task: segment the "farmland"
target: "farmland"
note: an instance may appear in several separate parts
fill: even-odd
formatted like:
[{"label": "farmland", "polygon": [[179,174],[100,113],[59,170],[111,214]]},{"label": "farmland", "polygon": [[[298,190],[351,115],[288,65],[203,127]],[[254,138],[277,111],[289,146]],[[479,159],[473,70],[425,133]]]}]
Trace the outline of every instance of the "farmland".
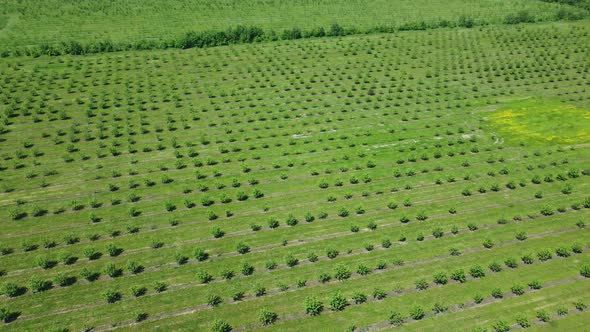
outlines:
[{"label": "farmland", "polygon": [[[37,0],[0,0],[0,55],[15,53],[43,54],[62,51],[60,46],[64,43],[76,42],[91,50],[166,48],[178,44],[186,32],[219,32],[240,26],[253,27],[263,32],[265,36],[257,36],[255,40],[297,38],[309,36],[321,36],[325,33],[330,33],[330,28],[334,23],[344,29],[336,33],[362,33],[403,29],[425,29],[437,26],[474,26],[503,23],[508,20],[513,21],[534,22],[560,20],[575,20],[587,16],[590,6],[586,1],[571,1],[577,5],[563,4],[551,1],[525,0],[508,1],[500,0],[439,1],[421,0],[415,1],[403,0],[394,1],[376,0],[364,1],[356,0],[320,1],[298,0],[294,1],[274,0],[224,0],[220,1],[202,0],[197,1],[181,0],[158,1],[154,0],[128,0],[113,2],[109,0],[75,1],[45,0],[42,7]],[[50,51],[46,49],[58,45]]]},{"label": "farmland", "polygon": [[[0,59],[0,271],[0,329],[10,331],[243,331],[250,330],[295,331],[439,330],[500,331],[527,327],[532,330],[583,330],[590,318],[590,268],[588,218],[590,214],[590,26],[588,19],[558,20],[556,14],[560,8],[586,15],[584,7],[528,0],[511,2],[483,0],[468,7],[458,0],[423,15],[405,1],[392,18],[399,23],[447,19],[456,23],[455,5],[483,24],[403,31],[243,43],[208,48],[131,50],[78,55],[30,56],[9,53]],[[99,36],[92,27],[75,30],[76,20],[64,20],[61,37],[86,43],[95,38],[130,43],[140,36],[168,40],[185,32],[188,0],[158,13],[176,17],[170,24],[150,24],[149,9],[138,15],[137,29],[121,34],[125,9],[90,21],[107,25]],[[265,15],[245,2],[228,1],[188,30],[225,29],[232,23],[260,26],[267,31],[304,27],[307,18],[293,7],[328,5],[323,2],[293,1],[287,7],[267,6],[286,15]],[[42,27],[49,22],[27,25],[26,19],[39,14],[29,1],[0,1],[7,4],[0,16],[0,45],[7,49],[63,41]],[[393,20],[380,6],[351,22],[350,17],[361,3],[345,0],[339,11],[320,16],[314,28],[337,24],[364,29]],[[525,8],[535,17],[534,23],[505,24],[505,16]],[[83,21],[104,1],[97,1],[66,13]],[[48,1],[46,20],[59,20],[57,2]],[[231,18],[250,9],[259,13],[240,23]],[[489,7],[498,2],[508,7],[491,14]],[[12,22],[10,12],[21,10],[21,18]],[[139,10],[137,2],[126,1],[129,10]],[[196,1],[192,11],[210,3]]]}]

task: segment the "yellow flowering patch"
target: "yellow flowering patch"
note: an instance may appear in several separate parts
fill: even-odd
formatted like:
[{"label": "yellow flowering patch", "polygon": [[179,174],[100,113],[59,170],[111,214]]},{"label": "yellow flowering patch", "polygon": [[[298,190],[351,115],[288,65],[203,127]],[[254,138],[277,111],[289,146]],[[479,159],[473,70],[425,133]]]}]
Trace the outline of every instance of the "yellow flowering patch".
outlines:
[{"label": "yellow flowering patch", "polygon": [[546,144],[577,144],[590,142],[590,110],[553,100],[533,99],[528,99],[511,102],[493,112],[489,119],[492,126],[497,135],[508,142],[524,142]]}]

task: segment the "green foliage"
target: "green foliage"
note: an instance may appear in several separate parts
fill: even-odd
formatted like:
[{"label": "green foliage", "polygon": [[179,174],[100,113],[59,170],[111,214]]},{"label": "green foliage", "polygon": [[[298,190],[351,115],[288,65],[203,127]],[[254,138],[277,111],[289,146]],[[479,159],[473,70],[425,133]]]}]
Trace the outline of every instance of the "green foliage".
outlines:
[{"label": "green foliage", "polygon": [[311,316],[316,316],[320,314],[322,312],[323,308],[323,303],[315,297],[314,296],[310,296],[305,298],[304,305],[305,313]]},{"label": "green foliage", "polygon": [[103,294],[103,296],[107,302],[108,303],[114,303],[121,300],[122,296],[118,291],[111,289],[107,289]]},{"label": "green foliage", "polygon": [[506,321],[502,320],[496,320],[492,325],[492,329],[496,332],[506,332],[510,330],[510,326]]},{"label": "green foliage", "polygon": [[417,320],[422,320],[420,319],[424,318],[425,314],[424,309],[419,305],[416,304],[412,305],[409,312],[409,315],[412,319]]},{"label": "green foliage", "polygon": [[213,332],[228,332],[232,331],[232,328],[230,324],[225,321],[216,318],[211,322],[210,331]]},{"label": "green foliage", "polygon": [[341,263],[337,264],[334,270],[334,278],[341,281],[348,279],[351,275],[351,272],[349,268],[345,265]]},{"label": "green foliage", "polygon": [[348,305],[348,301],[347,300],[341,293],[337,291],[337,292],[333,293],[330,299],[329,304],[329,308],[334,311],[339,311],[344,310],[344,308]]},{"label": "green foliage", "polygon": [[395,326],[400,326],[404,323],[405,319],[403,315],[400,313],[396,311],[391,311],[388,318],[389,323]]},{"label": "green foliage", "polygon": [[264,325],[270,325],[274,323],[278,318],[277,314],[266,307],[264,307],[259,311],[258,316],[258,318],[260,322]]},{"label": "green foliage", "polygon": [[11,309],[3,308],[4,307],[0,308],[0,321],[1,321],[5,323],[9,323],[15,320],[20,316],[20,312],[9,310]]}]

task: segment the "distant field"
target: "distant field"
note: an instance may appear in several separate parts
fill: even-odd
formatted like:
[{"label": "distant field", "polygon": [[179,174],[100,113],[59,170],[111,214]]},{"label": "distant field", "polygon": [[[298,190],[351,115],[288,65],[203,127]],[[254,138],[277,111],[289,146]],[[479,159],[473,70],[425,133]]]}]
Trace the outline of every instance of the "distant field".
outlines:
[{"label": "distant field", "polygon": [[[8,57],[0,62],[0,310],[5,320],[0,329],[8,331],[225,331],[222,321],[239,331],[359,331],[389,329],[424,331],[503,331],[521,324],[540,329],[553,324],[564,329],[579,327],[588,318],[590,265],[590,56],[590,25],[588,21],[421,31],[275,42],[200,49],[135,51],[79,56]],[[546,4],[524,1],[509,4],[539,10]],[[480,7],[501,17],[507,12],[486,7],[494,1],[484,1]],[[429,15],[450,15],[454,2]]]},{"label": "distant field", "polygon": [[435,0],[367,0],[338,0],[334,1],[320,0],[218,0],[173,0],[169,1],[151,0],[123,0],[119,1],[101,0],[90,1],[34,0],[0,0],[0,15],[10,15],[14,18],[14,23],[0,32],[0,51],[17,47],[56,43],[73,40],[83,43],[107,40],[116,43],[127,43],[142,40],[172,40],[189,31],[222,30],[238,25],[256,26],[268,31],[280,32],[284,29],[298,28],[307,30],[322,27],[327,29],[331,24],[336,23],[349,28],[353,27],[363,31],[381,26],[394,27],[424,23],[431,24],[445,20],[454,24],[463,16],[476,24],[501,23],[510,15],[525,11],[535,20],[544,21],[586,14],[582,9],[534,0]]}]

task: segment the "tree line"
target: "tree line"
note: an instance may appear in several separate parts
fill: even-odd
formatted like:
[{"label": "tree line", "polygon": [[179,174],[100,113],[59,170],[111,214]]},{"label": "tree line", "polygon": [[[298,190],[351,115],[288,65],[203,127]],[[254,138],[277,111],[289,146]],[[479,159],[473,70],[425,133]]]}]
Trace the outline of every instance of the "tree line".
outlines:
[{"label": "tree line", "polygon": [[[390,33],[401,31],[409,31],[459,27],[466,28],[488,25],[490,22],[478,20],[462,15],[454,21],[447,20],[410,22],[399,25],[379,25],[364,30],[353,26],[345,27],[335,22],[328,28],[318,27],[310,29],[301,29],[297,27],[280,31],[266,30],[256,26],[245,26],[239,25],[223,31],[212,30],[199,32],[190,31],[170,40],[154,39],[146,39],[133,42],[115,42],[108,40],[81,42],[73,40],[52,44],[44,44],[28,47],[0,50],[0,57],[19,56],[29,56],[36,57],[44,55],[52,56],[67,55],[78,55],[136,50],[146,50],[175,48],[180,49],[215,47],[233,44],[255,43],[268,41],[293,40],[307,38],[331,37],[361,34]],[[538,18],[526,11],[521,11],[506,16],[502,23],[508,24],[529,23],[538,21]],[[585,17],[565,7],[556,13],[555,20],[578,20]],[[580,0],[543,0],[549,2],[578,1]]]}]

